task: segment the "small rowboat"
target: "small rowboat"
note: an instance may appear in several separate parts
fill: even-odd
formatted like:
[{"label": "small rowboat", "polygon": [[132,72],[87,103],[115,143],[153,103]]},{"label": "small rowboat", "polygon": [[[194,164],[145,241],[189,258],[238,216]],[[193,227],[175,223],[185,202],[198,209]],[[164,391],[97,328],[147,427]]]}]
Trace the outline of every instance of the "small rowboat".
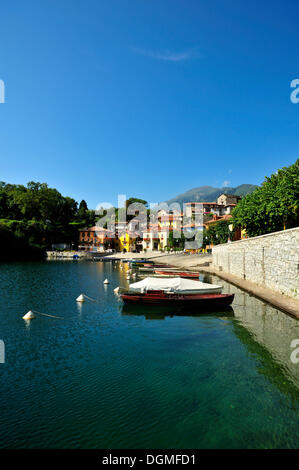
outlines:
[{"label": "small rowboat", "polygon": [[227,307],[233,302],[234,294],[221,294],[222,286],[186,279],[175,277],[168,279],[160,279],[148,277],[143,280],[129,285],[129,290],[121,294],[122,299],[125,303],[170,305],[175,307],[190,306],[195,307],[200,310],[205,309],[219,309]]},{"label": "small rowboat", "polygon": [[183,278],[198,279],[200,275],[200,273],[189,272],[175,271],[169,271],[159,270],[155,270],[155,273],[164,276],[178,276]]},{"label": "small rowboat", "polygon": [[150,264],[151,266],[153,263],[153,262],[149,260],[139,259],[141,260],[137,259],[136,259],[131,261],[130,260],[130,264],[135,266],[135,265],[137,266],[142,265],[142,266]]},{"label": "small rowboat", "polygon": [[177,307],[195,307],[200,310],[213,309],[222,309],[230,306],[234,298],[234,294],[179,294],[156,290],[150,291],[150,290],[144,293],[128,292],[121,294],[122,300],[126,303],[160,305],[171,305]]},{"label": "small rowboat", "polygon": [[152,264],[152,265],[156,270],[156,268],[158,269],[167,270],[171,270],[176,269],[175,267],[171,265],[159,264]]},{"label": "small rowboat", "polygon": [[159,269],[163,268],[163,272],[165,270],[169,271],[167,270],[169,269],[170,273],[172,273],[173,268],[171,268],[169,267],[168,269],[165,268],[164,265],[158,265],[154,264],[150,265],[151,264],[144,264],[146,265],[142,265],[138,266],[139,271],[150,271],[155,272],[157,268]]},{"label": "small rowboat", "polygon": [[220,294],[222,291],[222,286],[213,284],[205,283],[198,280],[194,280],[184,279],[180,277],[163,278],[147,277],[141,281],[136,282],[129,285],[129,292],[142,294],[151,291],[160,291],[171,294]]}]

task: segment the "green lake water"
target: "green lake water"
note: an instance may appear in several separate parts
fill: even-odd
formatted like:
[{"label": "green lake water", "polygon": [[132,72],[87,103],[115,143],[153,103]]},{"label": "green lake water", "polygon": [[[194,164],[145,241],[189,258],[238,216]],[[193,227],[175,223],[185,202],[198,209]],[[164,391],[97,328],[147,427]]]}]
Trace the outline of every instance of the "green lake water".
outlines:
[{"label": "green lake water", "polygon": [[[210,314],[177,316],[154,307],[150,309],[124,308],[112,288],[126,284],[126,265],[121,271],[119,263],[51,261],[31,263],[0,264],[0,338],[5,342],[6,362],[0,365],[1,388],[0,395],[0,448],[271,448],[297,448],[299,424],[299,365],[290,361],[290,342],[299,336],[299,322],[259,300],[216,278],[209,279],[224,285],[224,292],[236,293],[232,312]],[[30,309],[63,317],[59,319],[40,316],[28,323],[21,318]],[[82,292],[98,301],[76,304],[75,299]],[[111,280],[108,286],[102,285],[105,278]]]}]

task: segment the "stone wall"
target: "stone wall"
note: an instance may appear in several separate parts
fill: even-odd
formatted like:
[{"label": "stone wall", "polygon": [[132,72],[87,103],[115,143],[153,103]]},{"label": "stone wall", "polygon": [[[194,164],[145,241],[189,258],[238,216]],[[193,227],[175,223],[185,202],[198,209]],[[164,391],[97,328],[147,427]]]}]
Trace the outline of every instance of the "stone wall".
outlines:
[{"label": "stone wall", "polygon": [[212,266],[217,269],[225,271],[238,277],[255,283],[291,297],[299,298],[299,227],[296,228],[230,243],[214,246],[212,254]]}]

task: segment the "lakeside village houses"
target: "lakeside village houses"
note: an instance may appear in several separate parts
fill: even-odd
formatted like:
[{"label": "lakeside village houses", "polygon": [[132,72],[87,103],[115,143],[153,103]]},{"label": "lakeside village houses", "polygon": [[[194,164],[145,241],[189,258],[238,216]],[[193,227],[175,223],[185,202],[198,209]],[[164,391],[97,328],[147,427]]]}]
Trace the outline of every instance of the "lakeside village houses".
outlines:
[{"label": "lakeside village houses", "polygon": [[[162,250],[166,249],[170,232],[182,228],[192,234],[199,230],[208,229],[212,225],[222,220],[228,220],[232,218],[231,212],[241,199],[240,196],[224,194],[218,197],[217,202],[187,202],[185,208],[186,216],[191,222],[187,225],[183,225],[183,213],[175,210],[168,212],[163,209],[158,211],[157,216],[157,222],[148,224],[140,234],[134,231],[134,224],[132,221],[128,222],[115,222],[115,233],[107,229],[96,226],[79,230],[79,250],[103,252],[109,250],[115,250],[119,252],[139,252],[145,250],[149,251]],[[195,223],[196,217],[201,214],[204,216],[204,223],[200,225]],[[242,237],[241,233],[238,233],[237,239]]]}]

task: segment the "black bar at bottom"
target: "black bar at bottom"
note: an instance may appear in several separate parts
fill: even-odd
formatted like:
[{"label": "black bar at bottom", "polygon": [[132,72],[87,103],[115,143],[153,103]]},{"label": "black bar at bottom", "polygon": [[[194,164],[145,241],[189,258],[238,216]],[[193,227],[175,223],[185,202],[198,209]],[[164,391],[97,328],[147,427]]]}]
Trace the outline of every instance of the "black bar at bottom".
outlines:
[{"label": "black bar at bottom", "polygon": [[8,450],[4,449],[0,451],[0,458],[3,463],[5,458],[11,467],[12,464],[23,466],[27,464],[32,467],[44,465],[51,465],[55,470],[55,466],[68,465],[68,467],[73,464],[77,466],[81,466],[84,470],[91,469],[112,467],[131,468],[137,469],[145,465],[149,468],[155,468],[164,465],[189,467],[187,466],[207,466],[209,467],[214,464],[229,465],[230,469],[235,467],[239,469],[241,465],[279,464],[279,460],[285,466],[299,456],[297,450],[194,450],[190,449],[186,450],[169,449],[153,450],[129,450],[125,449],[109,450],[42,450],[38,449],[22,450]]}]

